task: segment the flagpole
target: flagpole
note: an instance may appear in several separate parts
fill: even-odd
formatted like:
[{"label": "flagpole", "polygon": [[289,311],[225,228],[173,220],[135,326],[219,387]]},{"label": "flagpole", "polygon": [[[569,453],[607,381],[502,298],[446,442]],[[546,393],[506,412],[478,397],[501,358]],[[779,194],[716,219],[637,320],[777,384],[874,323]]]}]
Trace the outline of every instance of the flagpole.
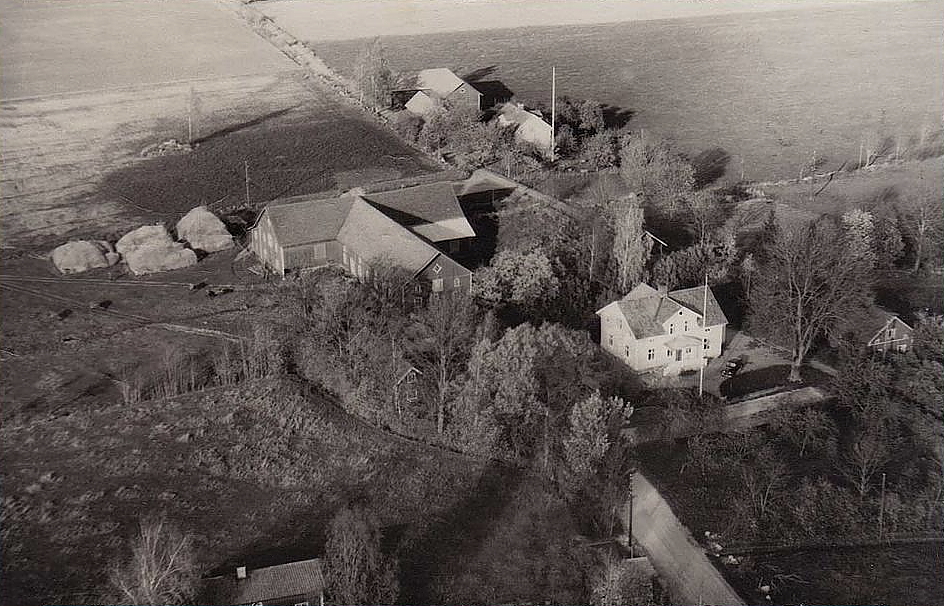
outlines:
[{"label": "flagpole", "polygon": [[[703,302],[702,327],[703,329],[702,335],[704,335],[704,330],[707,329],[707,305],[708,283],[708,276],[706,272],[705,278]],[[700,367],[699,382],[699,397],[703,396],[704,369],[707,361],[704,353],[705,349],[703,340],[702,343],[702,363]],[[704,340],[704,336],[701,337]]]},{"label": "flagpole", "polygon": [[555,160],[555,138],[556,134],[555,130],[556,112],[556,66],[552,66],[552,87],[551,110],[551,139],[550,158],[552,162]]}]

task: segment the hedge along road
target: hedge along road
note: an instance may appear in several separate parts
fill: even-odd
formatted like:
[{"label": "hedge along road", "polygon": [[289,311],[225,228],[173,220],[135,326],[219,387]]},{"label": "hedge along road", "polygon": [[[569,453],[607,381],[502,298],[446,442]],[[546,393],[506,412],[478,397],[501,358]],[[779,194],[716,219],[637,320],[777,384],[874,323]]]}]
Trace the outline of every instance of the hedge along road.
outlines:
[{"label": "hedge along road", "polygon": [[3,23],[0,50],[4,63],[0,76],[0,94],[4,100],[83,91],[122,88],[140,85],[233,76],[295,69],[294,64],[253,32],[214,3],[188,0],[166,0],[147,2],[128,2],[117,0],[66,2],[54,0],[0,0]]}]

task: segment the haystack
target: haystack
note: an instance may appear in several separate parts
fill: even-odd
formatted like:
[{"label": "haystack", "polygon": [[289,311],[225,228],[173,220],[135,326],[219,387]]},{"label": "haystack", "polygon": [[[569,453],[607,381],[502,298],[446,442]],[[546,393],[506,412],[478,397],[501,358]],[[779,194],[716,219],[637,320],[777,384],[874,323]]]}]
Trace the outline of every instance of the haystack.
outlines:
[{"label": "haystack", "polygon": [[64,274],[80,273],[95,268],[107,267],[115,264],[119,257],[112,252],[111,244],[103,241],[86,241],[72,241],[62,245],[53,250],[51,257],[54,264],[59,271]]},{"label": "haystack", "polygon": [[124,256],[130,270],[136,275],[154,273],[183,268],[197,263],[197,257],[194,251],[186,248],[182,244],[172,242],[168,245],[150,244],[131,248]]},{"label": "haystack", "polygon": [[176,228],[179,239],[187,241],[192,249],[204,251],[210,253],[229,249],[233,247],[233,240],[224,223],[204,206],[198,206],[189,211],[177,224]]},{"label": "haystack", "polygon": [[144,246],[157,247],[173,247],[175,243],[166,228],[162,225],[148,225],[136,229],[126,234],[119,239],[115,247],[118,253],[126,257],[130,251],[138,247]]}]

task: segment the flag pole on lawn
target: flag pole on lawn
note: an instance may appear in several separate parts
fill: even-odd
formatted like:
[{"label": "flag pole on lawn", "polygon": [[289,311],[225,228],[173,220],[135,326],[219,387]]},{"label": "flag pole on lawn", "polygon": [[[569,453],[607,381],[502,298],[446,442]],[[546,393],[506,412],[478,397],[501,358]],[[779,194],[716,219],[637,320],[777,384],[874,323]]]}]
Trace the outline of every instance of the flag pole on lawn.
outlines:
[{"label": "flag pole on lawn", "polygon": [[556,134],[555,130],[556,112],[556,66],[552,66],[552,87],[551,110],[551,132],[550,136],[551,140],[550,154],[550,158],[552,162],[555,160],[555,140]]}]

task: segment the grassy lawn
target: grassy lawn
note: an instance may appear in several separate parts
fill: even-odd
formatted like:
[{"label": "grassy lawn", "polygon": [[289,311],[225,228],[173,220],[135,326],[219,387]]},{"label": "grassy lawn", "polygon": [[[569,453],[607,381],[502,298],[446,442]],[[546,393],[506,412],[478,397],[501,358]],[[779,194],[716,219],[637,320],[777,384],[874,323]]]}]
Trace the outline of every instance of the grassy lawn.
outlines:
[{"label": "grassy lawn", "polygon": [[123,549],[123,539],[133,533],[138,515],[158,511],[197,535],[205,571],[222,565],[257,564],[272,559],[319,555],[323,546],[325,522],[349,498],[365,499],[384,525],[412,523],[454,506],[476,483],[481,467],[389,440],[355,424],[290,381],[268,380],[228,389],[221,389],[132,406],[114,405],[27,424],[5,423],[2,429],[4,566],[3,603],[24,605],[86,601],[103,579],[109,560]]}]

